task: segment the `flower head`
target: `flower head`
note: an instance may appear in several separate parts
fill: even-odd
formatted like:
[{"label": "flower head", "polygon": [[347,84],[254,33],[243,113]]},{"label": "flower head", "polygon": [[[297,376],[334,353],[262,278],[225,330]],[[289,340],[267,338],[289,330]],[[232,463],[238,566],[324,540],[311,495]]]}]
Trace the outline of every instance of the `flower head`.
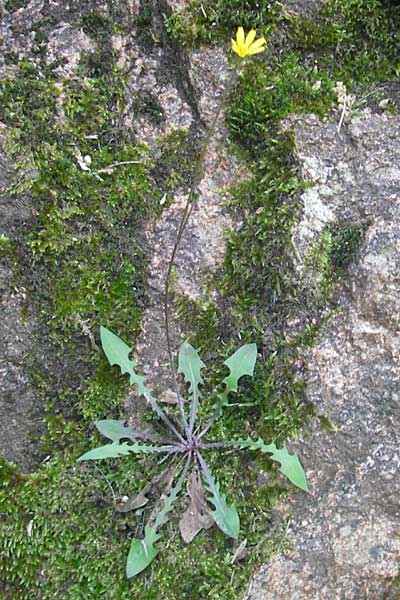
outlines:
[{"label": "flower head", "polygon": [[245,36],[243,27],[238,27],[236,35],[236,40],[232,39],[231,41],[232,45],[232,50],[241,58],[259,53],[264,51],[266,42],[264,36],[255,41],[256,33],[254,29],[250,30],[245,38]]}]

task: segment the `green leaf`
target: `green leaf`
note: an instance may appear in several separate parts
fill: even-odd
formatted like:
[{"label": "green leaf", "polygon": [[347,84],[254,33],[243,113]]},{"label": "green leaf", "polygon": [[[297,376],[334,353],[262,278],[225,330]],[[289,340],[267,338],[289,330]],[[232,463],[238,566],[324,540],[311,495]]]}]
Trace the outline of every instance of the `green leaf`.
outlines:
[{"label": "green leaf", "polygon": [[123,420],[98,420],[93,422],[94,423],[99,432],[105,437],[113,441],[119,441],[122,439],[130,439],[134,442],[136,439],[134,430],[130,427],[125,425]]},{"label": "green leaf", "polygon": [[171,452],[177,451],[176,447],[172,446],[152,446],[144,444],[135,443],[131,444],[127,442],[122,443],[114,442],[113,443],[102,446],[89,451],[82,455],[77,459],[78,461],[93,460],[98,460],[106,458],[112,458],[127,455],[131,453],[141,454]]},{"label": "green leaf", "polygon": [[189,424],[190,431],[193,431],[193,428],[197,413],[198,407],[199,392],[198,387],[203,381],[201,375],[201,369],[205,367],[205,365],[201,360],[197,352],[189,343],[185,342],[180,348],[179,352],[178,367],[178,372],[183,374],[186,382],[189,383],[189,392],[191,396],[191,400]]},{"label": "green leaf", "polygon": [[201,369],[206,366],[201,360],[197,352],[189,343],[186,342],[181,345],[179,352],[178,367],[178,372],[183,374],[186,382],[190,383],[189,390],[189,394],[194,394],[197,389],[199,384],[203,382],[201,375]]},{"label": "green leaf", "polygon": [[239,348],[232,356],[227,359],[224,363],[230,370],[230,375],[226,377],[223,381],[226,387],[224,394],[227,395],[231,392],[237,392],[237,386],[240,378],[245,375],[253,376],[257,353],[257,348],[255,343],[247,344]]},{"label": "green leaf", "polygon": [[128,357],[132,349],[122,340],[117,335],[101,325],[100,332],[102,347],[111,366],[116,365],[120,367],[122,374],[129,374],[130,378],[130,385],[138,384],[138,394],[146,394],[151,391],[144,385],[144,376],[138,375],[135,371],[136,363]]},{"label": "green leaf", "polygon": [[143,540],[135,539],[132,540],[127,560],[126,571],[127,578],[131,578],[137,575],[147,568],[157,555],[158,551],[153,545],[159,536],[153,528],[145,527],[145,536]]},{"label": "green leaf", "polygon": [[149,388],[144,383],[144,377],[137,374],[134,369],[137,363],[129,358],[131,348],[116,335],[105,327],[101,326],[100,331],[101,341],[103,349],[111,366],[116,365],[120,367],[122,374],[128,373],[130,377],[130,385],[137,385],[139,395],[144,395],[154,411],[158,416],[174,434],[182,441],[180,434],[153,397]]},{"label": "green leaf", "polygon": [[259,450],[263,453],[271,454],[271,460],[279,462],[281,465],[279,469],[293,484],[304,491],[308,490],[307,480],[302,466],[296,453],[290,454],[286,448],[278,449],[274,443],[267,445],[260,437],[256,442],[250,438],[246,439],[239,439],[236,443],[237,446],[241,448],[248,448],[254,450]]},{"label": "green leaf", "polygon": [[145,526],[145,536],[143,540],[134,539],[132,540],[126,566],[126,573],[128,578],[133,577],[143,571],[152,561],[158,555],[158,550],[154,548],[154,544],[162,535],[156,531],[168,521],[168,514],[172,509],[178,495],[182,488],[187,471],[187,467],[185,467],[182,472],[180,477],[175,486],[171,490],[164,500],[163,506],[157,514],[153,526]]},{"label": "green leaf", "polygon": [[225,535],[234,539],[238,539],[240,528],[240,523],[239,516],[234,505],[228,505],[226,501],[226,496],[220,493],[219,483],[216,483],[203,458],[199,454],[199,460],[206,489],[210,492],[211,496],[208,500],[216,507],[214,511],[210,510],[210,514],[217,525]]},{"label": "green leaf", "polygon": [[127,426],[123,420],[96,420],[94,423],[99,432],[104,436],[113,441],[119,441],[123,439],[130,439],[131,441],[144,440],[155,443],[159,443],[161,440],[150,432],[137,430],[130,426]]}]

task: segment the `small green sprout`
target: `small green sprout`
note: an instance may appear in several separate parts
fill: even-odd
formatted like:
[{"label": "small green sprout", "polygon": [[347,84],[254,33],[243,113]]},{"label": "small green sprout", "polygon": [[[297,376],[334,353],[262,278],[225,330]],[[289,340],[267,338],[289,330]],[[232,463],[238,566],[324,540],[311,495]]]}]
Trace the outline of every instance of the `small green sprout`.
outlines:
[{"label": "small green sprout", "polygon": [[[199,385],[203,383],[201,372],[205,366],[195,349],[188,343],[184,343],[179,349],[178,370],[188,385],[189,407],[187,416],[182,398],[178,396],[180,423],[175,425],[153,396],[151,390],[144,384],[144,377],[135,372],[136,363],[128,357],[132,349],[116,335],[101,326],[101,343],[110,365],[119,365],[122,374],[129,374],[131,385],[136,385],[138,394],[143,396],[162,422],[169,435],[162,438],[148,431],[127,426],[122,420],[102,420],[94,422],[98,431],[112,442],[79,456],[78,461],[97,460],[119,457],[130,454],[151,454],[170,455],[173,463],[156,478],[157,488],[164,488],[144,531],[144,539],[132,539],[126,567],[127,578],[134,577],[147,568],[157,555],[159,550],[155,545],[161,537],[160,529],[166,523],[187,478],[189,482],[190,505],[180,520],[180,530],[184,540],[189,543],[201,529],[205,529],[215,523],[226,536],[237,540],[240,532],[240,520],[235,506],[227,501],[203,457],[204,453],[212,449],[243,449],[256,450],[269,455],[270,459],[281,464],[279,470],[295,485],[307,491],[307,481],[301,464],[296,454],[289,454],[286,448],[279,449],[274,443],[267,444],[261,439],[241,438],[226,442],[206,442],[206,435],[227,404],[229,394],[236,392],[239,380],[245,375],[253,376],[257,353],[256,344],[247,344],[241,347],[224,363],[231,373],[222,381],[224,387],[219,396],[210,418],[203,428],[196,425],[200,396]],[[146,493],[154,482],[150,482],[135,499],[139,498],[142,506],[147,503]]]}]

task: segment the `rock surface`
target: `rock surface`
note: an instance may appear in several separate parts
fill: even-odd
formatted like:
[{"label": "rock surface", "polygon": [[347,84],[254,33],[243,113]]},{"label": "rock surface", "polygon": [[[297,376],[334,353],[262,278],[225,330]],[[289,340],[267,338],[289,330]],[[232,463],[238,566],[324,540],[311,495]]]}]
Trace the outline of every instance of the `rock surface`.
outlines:
[{"label": "rock surface", "polygon": [[[43,430],[42,411],[30,387],[27,369],[27,359],[31,350],[31,335],[34,328],[34,321],[30,318],[22,317],[27,308],[26,291],[16,283],[9,261],[2,261],[0,268],[0,305],[1,311],[0,332],[0,455],[12,461],[18,461],[23,469],[29,469],[34,463],[34,453],[30,438]],[[12,164],[5,154],[2,147],[2,139],[0,136],[0,235],[7,239],[14,230],[22,225],[32,215],[28,196],[11,196],[5,191],[11,182],[13,174]]]},{"label": "rock surface", "polygon": [[[225,199],[222,189],[228,187],[238,176],[239,169],[224,147],[225,128],[220,117],[212,141],[205,156],[203,173],[198,186],[199,198],[195,205],[176,255],[174,279],[175,293],[197,300],[204,291],[204,276],[216,269],[223,259],[225,246],[224,229],[232,224],[223,205]],[[152,251],[149,268],[149,304],[143,316],[142,330],[136,342],[135,357],[143,369],[149,382],[154,385],[171,386],[165,333],[163,308],[164,296],[164,285],[168,262],[174,245],[182,213],[186,205],[188,189],[175,195],[174,201],[169,208],[163,211],[160,219],[147,229],[147,245]],[[205,123],[210,125],[218,109],[221,95],[226,87],[229,74],[226,58],[222,51],[204,49],[191,53],[189,60],[190,65],[188,75],[197,99],[198,112]],[[170,301],[170,311],[175,352],[179,333]],[[179,93],[175,90],[175,98]]]},{"label": "rock surface", "polygon": [[358,257],[351,267],[339,299],[339,312],[325,327],[307,360],[308,379],[307,396],[316,405],[318,413],[327,416],[338,431],[324,432],[317,428],[299,447],[310,485],[309,494],[294,496],[281,510],[282,516],[294,515],[287,533],[292,550],[278,556],[256,574],[245,600],[326,600],[393,599],[399,597],[399,590],[392,586],[392,580],[399,575],[400,543],[399,477],[400,457],[398,425],[400,421],[400,348],[399,325],[400,303],[400,196],[399,192],[400,164],[400,117],[374,114],[367,110],[338,135],[335,123],[320,123],[315,116],[297,117],[294,123],[304,174],[316,184],[303,195],[303,216],[293,237],[302,259],[328,222],[368,222],[365,239]]}]

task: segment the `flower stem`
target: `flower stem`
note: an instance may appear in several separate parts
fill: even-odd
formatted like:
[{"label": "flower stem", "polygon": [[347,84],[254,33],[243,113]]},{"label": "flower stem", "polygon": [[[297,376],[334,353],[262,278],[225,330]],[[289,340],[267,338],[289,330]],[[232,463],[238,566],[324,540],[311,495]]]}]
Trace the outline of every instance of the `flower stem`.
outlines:
[{"label": "flower stem", "polygon": [[171,255],[168,265],[164,289],[164,318],[166,338],[171,375],[178,398],[178,403],[180,412],[186,435],[189,435],[189,425],[184,412],[183,401],[177,385],[176,370],[173,360],[172,353],[170,333],[169,312],[169,303],[170,287],[172,270],[174,266],[176,256],[184,231],[189,220],[198,197],[197,188],[202,176],[203,170],[203,164],[207,149],[214,133],[219,118],[229,94],[237,72],[235,68],[233,68],[229,79],[218,106],[217,111],[205,138],[195,164],[191,185],[186,204],[184,208],[178,229],[176,240]]}]

